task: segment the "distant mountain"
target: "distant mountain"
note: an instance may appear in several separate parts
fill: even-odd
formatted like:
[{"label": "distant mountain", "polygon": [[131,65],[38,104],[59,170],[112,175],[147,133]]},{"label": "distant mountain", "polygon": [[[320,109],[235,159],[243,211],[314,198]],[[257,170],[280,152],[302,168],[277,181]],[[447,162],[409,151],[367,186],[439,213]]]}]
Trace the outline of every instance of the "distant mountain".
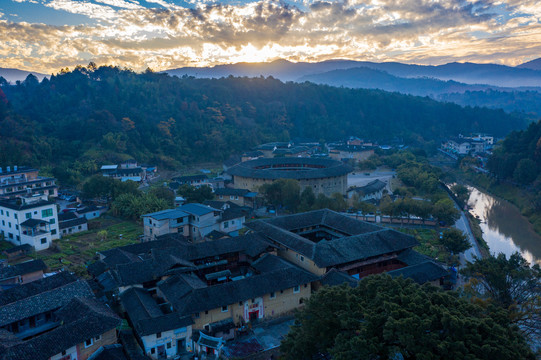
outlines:
[{"label": "distant mountain", "polygon": [[49,76],[47,75],[36,72],[32,72],[26,71],[10,68],[0,68],[0,76],[7,80],[9,82],[13,84],[18,80],[22,81],[26,79],[27,76],[31,73],[37,77],[40,82],[43,78]]},{"label": "distant mountain", "polygon": [[539,58],[522,64],[517,66],[517,68],[528,69],[534,70],[541,71],[541,58]]},{"label": "distant mountain", "polygon": [[212,78],[226,77],[230,75],[254,77],[263,76],[272,76],[283,81],[299,81],[305,76],[336,70],[340,70],[363,67],[387,72],[391,75],[404,78],[411,78],[426,77],[446,81],[451,80],[468,84],[484,84],[503,87],[541,87],[541,72],[533,69],[491,64],[457,63],[452,63],[436,66],[412,65],[395,62],[386,62],[380,63],[345,60],[332,60],[316,63],[307,63],[303,62],[295,63],[284,60],[279,60],[269,63],[240,63],[228,65],[218,65],[213,67],[199,68],[192,67],[167,70],[166,73],[181,77],[185,75],[197,77]]},{"label": "distant mountain", "polygon": [[308,81],[320,84],[324,84],[334,86],[341,86],[353,88],[357,88],[378,89],[393,92],[397,92],[420,96],[434,96],[449,93],[463,93],[467,91],[484,91],[490,89],[507,90],[507,88],[500,88],[495,86],[485,85],[471,85],[457,82],[452,80],[446,81],[426,77],[412,78],[407,78],[395,76],[384,71],[362,67],[348,69],[336,70],[318,74],[307,75],[297,80],[300,82]]}]

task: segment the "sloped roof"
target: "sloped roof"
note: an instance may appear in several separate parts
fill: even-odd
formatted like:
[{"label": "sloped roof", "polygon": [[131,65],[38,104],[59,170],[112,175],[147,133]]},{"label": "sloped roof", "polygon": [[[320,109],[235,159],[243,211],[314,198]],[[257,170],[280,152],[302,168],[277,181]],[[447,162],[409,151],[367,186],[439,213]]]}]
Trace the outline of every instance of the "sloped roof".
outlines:
[{"label": "sloped roof", "polygon": [[388,272],[388,274],[394,277],[402,276],[406,278],[410,278],[419,284],[423,284],[427,282],[434,281],[449,275],[449,273],[446,269],[432,261],[425,261],[425,262],[400,269]]},{"label": "sloped roof", "polygon": [[66,271],[63,271],[48,277],[2,291],[0,293],[0,307],[12,303],[58,288],[74,282],[78,280],[76,276]]},{"label": "sloped roof", "polygon": [[[246,226],[271,240],[280,244],[313,260],[317,266],[322,267],[334,266],[385,254],[402,251],[418,245],[414,237],[396,231],[353,219],[329,210],[325,209],[305,213],[250,222]],[[291,231],[305,228],[318,226],[331,229],[344,236],[327,241],[323,240],[316,243]]]},{"label": "sloped roof", "polygon": [[350,189],[350,191],[353,191],[367,195],[370,194],[376,193],[382,190],[386,187],[387,184],[378,179],[377,179],[370,182],[363,186]]},{"label": "sloped roof", "polygon": [[198,203],[189,203],[191,204],[186,204],[181,206],[176,209],[178,209],[192,215],[202,216],[209,213],[216,211],[220,211],[221,213],[221,210],[212,208]]},{"label": "sloped roof", "polygon": [[86,224],[88,223],[88,220],[84,216],[82,217],[73,219],[60,222],[59,220],[59,228],[60,230],[76,226]]},{"label": "sloped roof", "polygon": [[228,196],[243,196],[246,194],[250,192],[250,190],[246,189],[242,189],[224,188],[219,188],[215,190],[215,194],[217,195]]},{"label": "sloped roof", "polygon": [[127,313],[139,336],[144,336],[181,328],[194,324],[190,316],[181,317],[176,313],[164,314],[156,302],[146,290],[139,288],[131,288],[121,293],[120,298],[123,306]]},{"label": "sloped roof", "polygon": [[3,279],[15,276],[28,274],[42,270],[42,271],[47,268],[46,264],[40,259],[36,260],[33,260],[17,264],[2,268],[0,268],[0,279]]},{"label": "sloped roof", "polygon": [[141,215],[141,217],[150,217],[157,220],[174,219],[185,217],[189,216],[189,214],[185,212],[178,209],[166,209],[168,210],[164,210],[152,213]]},{"label": "sloped roof", "polygon": [[22,359],[45,360],[75,345],[82,343],[86,340],[103,334],[108,331],[113,329],[120,325],[121,321],[109,308],[94,299],[93,298],[73,298],[66,303],[63,307],[54,314],[61,323],[59,327],[16,345],[8,348],[2,358],[3,360]]},{"label": "sloped roof", "polygon": [[227,170],[230,175],[252,178],[267,179],[279,179],[281,178],[298,180],[342,176],[346,175],[353,170],[350,166],[339,161],[328,159],[308,158],[284,157],[282,158],[261,158],[240,163]]},{"label": "sloped roof", "polygon": [[279,269],[271,272],[250,276],[243,279],[203,288],[194,289],[184,294],[184,291],[179,292],[176,286],[169,285],[173,280],[168,279],[164,282],[158,284],[158,287],[167,299],[181,315],[190,315],[199,312],[217,308],[227,305],[233,304],[270,293],[295,287],[300,285],[307,284],[318,279],[316,275],[295,266],[289,268]]},{"label": "sloped roof", "polygon": [[44,313],[48,311],[55,310],[67,304],[72,299],[76,297],[92,297],[93,293],[86,281],[79,280],[41,293],[39,293],[7,304],[0,308],[0,326],[4,326],[12,323],[35,315]]},{"label": "sloped roof", "polygon": [[322,277],[320,281],[322,285],[335,286],[340,285],[346,283],[352,287],[356,287],[359,281],[346,273],[333,268],[324,275]]}]

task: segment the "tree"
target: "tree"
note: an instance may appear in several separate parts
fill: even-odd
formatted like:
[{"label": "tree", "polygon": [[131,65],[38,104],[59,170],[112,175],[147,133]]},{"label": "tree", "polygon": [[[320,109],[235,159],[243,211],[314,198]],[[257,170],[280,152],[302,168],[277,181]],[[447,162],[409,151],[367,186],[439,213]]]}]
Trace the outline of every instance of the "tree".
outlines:
[{"label": "tree", "polygon": [[465,186],[460,184],[456,184],[451,187],[451,190],[455,195],[461,208],[465,208],[463,207],[467,204],[468,198],[469,200],[470,190]]},{"label": "tree", "polygon": [[213,200],[214,196],[212,189],[208,186],[205,185],[198,188],[186,184],[179,187],[177,191],[180,195],[184,197],[188,203],[201,203],[207,200]]},{"label": "tree", "polygon": [[281,349],[285,359],[303,360],[310,359],[319,354],[329,355],[335,360],[368,359],[506,359],[514,360],[535,358],[516,328],[510,325],[503,309],[493,306],[482,306],[459,297],[457,293],[443,291],[430,285],[420,286],[409,279],[392,278],[388,275],[376,275],[363,278],[355,289],[345,285],[334,287],[323,287],[308,300],[304,309],[297,314],[295,323],[282,343]]},{"label": "tree", "polygon": [[433,210],[433,215],[440,221],[444,221],[447,225],[451,226],[459,219],[460,215],[458,211],[455,207],[451,199],[447,198],[444,198],[437,201],[434,205]]},{"label": "tree", "polygon": [[172,207],[174,206],[175,194],[173,191],[165,187],[161,186],[161,187],[152,188],[148,193],[152,195],[153,195],[159,199],[163,199],[168,205]]},{"label": "tree", "polygon": [[302,211],[308,211],[312,209],[314,205],[316,199],[312,189],[312,187],[308,186],[306,187],[305,187],[300,196],[300,201],[299,210]]},{"label": "tree", "polygon": [[513,254],[507,259],[505,255],[501,253],[497,256],[484,257],[468,264],[461,272],[472,279],[472,289],[477,297],[488,300],[508,310],[511,321],[518,325],[525,334],[541,336],[541,269],[538,264],[531,266],[518,252]]},{"label": "tree", "polygon": [[441,240],[441,242],[446,249],[453,254],[459,254],[471,248],[472,246],[467,237],[461,230],[454,228],[450,228],[443,233]]},{"label": "tree", "polygon": [[278,206],[280,205],[295,213],[296,211],[301,199],[300,192],[300,186],[297,180],[289,179],[279,179],[269,184],[264,184],[260,187],[259,191],[264,197],[267,203]]}]

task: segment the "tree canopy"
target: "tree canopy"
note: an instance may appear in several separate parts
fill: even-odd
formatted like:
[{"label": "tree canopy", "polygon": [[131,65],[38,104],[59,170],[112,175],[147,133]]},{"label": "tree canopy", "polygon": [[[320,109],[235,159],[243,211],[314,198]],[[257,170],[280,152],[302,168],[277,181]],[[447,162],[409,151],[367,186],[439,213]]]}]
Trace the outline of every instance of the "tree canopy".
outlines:
[{"label": "tree canopy", "polygon": [[[0,164],[50,165],[67,169],[77,160],[116,163],[129,158],[170,168],[193,162],[224,160],[231,154],[245,151],[260,143],[271,141],[285,141],[297,136],[331,140],[341,139],[353,134],[367,138],[384,140],[399,137],[410,143],[435,141],[460,132],[484,131],[502,136],[512,130],[523,128],[526,123],[525,119],[496,110],[465,108],[450,103],[439,103],[430,99],[372,90],[337,88],[306,83],[284,83],[272,78],[246,78],[198,79],[187,77],[179,78],[149,71],[139,74],[115,67],[90,65],[62,72],[38,83],[32,76],[14,86],[4,84],[0,93],[0,127],[4,130],[0,135]],[[78,181],[78,170],[69,175],[66,180]],[[4,103],[2,93],[8,97],[9,105]]]},{"label": "tree canopy", "polygon": [[506,359],[515,360],[535,358],[516,328],[511,325],[503,309],[492,306],[483,306],[468,301],[453,292],[445,292],[430,285],[420,286],[407,278],[392,278],[388,275],[376,275],[363,278],[355,289],[345,285],[334,287],[323,287],[308,300],[304,309],[297,314],[295,324],[282,342],[281,349],[285,359],[299,360],[310,359],[319,354],[329,354],[335,360],[370,359]]}]

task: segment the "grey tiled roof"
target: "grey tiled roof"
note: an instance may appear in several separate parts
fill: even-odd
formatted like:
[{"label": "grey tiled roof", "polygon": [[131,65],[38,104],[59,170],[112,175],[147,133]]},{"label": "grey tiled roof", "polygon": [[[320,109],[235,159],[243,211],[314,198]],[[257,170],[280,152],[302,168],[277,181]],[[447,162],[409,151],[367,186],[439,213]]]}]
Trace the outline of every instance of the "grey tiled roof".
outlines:
[{"label": "grey tiled roof", "polygon": [[77,281],[77,277],[67,271],[63,271],[54,275],[38,280],[2,291],[0,293],[0,306],[4,306],[39,294],[45,292],[58,288]]},{"label": "grey tiled roof", "polygon": [[388,274],[394,277],[402,276],[406,278],[410,278],[416,282],[422,284],[428,282],[437,280],[441,278],[449,275],[449,273],[446,269],[432,261],[425,261],[425,262],[400,269],[388,272]]},{"label": "grey tiled roof", "polygon": [[[227,170],[230,175],[252,178],[267,179],[279,179],[281,178],[298,180],[341,176],[346,175],[353,170],[350,166],[339,161],[327,159],[286,157],[284,158],[261,158],[240,163]],[[289,169],[284,170],[282,165],[288,165]],[[298,172],[293,170],[298,168]]]},{"label": "grey tiled roof", "polygon": [[61,325],[54,329],[16,345],[6,348],[4,355],[0,355],[0,359],[5,360],[18,360],[22,359],[45,360],[68,349],[73,346],[83,343],[85,340],[99,336],[115,328],[120,324],[121,320],[108,308],[94,299],[88,298],[72,298],[64,307],[56,312],[55,316]]},{"label": "grey tiled roof", "polygon": [[189,315],[199,312],[218,308],[222,306],[234,304],[273,292],[289,289],[299,285],[307,284],[318,279],[317,276],[301,268],[292,265],[287,268],[280,268],[273,271],[247,277],[243,279],[212,286],[202,288],[190,289],[184,284],[177,281],[174,276],[158,284],[158,287],[167,299],[180,314]]},{"label": "grey tiled roof", "polygon": [[23,275],[42,270],[45,270],[47,267],[43,260],[39,259],[17,264],[2,268],[0,268],[0,279],[2,279],[20,275]]},{"label": "grey tiled roof", "polygon": [[72,299],[76,297],[91,297],[93,294],[87,282],[82,280],[79,280],[74,282],[40,293],[25,298],[17,301],[6,304],[0,308],[0,326],[4,326],[23,319],[57,309],[67,304]]},{"label": "grey tiled roof", "polygon": [[349,191],[353,191],[361,193],[366,195],[371,194],[378,192],[386,187],[386,183],[378,179],[376,179],[363,186],[359,187],[354,187]]},{"label": "grey tiled roof", "polygon": [[344,272],[337,270],[333,268],[324,275],[322,277],[320,281],[322,285],[335,286],[340,285],[346,283],[352,287],[356,287],[358,283],[358,280]]},{"label": "grey tiled roof", "polygon": [[60,230],[76,226],[86,224],[88,223],[88,220],[85,218],[87,217],[79,217],[81,218],[77,218],[60,222],[59,220],[59,228]]},{"label": "grey tiled roof", "polygon": [[122,293],[120,296],[122,304],[127,313],[130,320],[134,326],[136,331],[139,336],[144,336],[182,328],[191,325],[193,322],[191,316],[180,316],[176,313],[164,314],[156,302],[146,290],[138,288],[130,288]]},{"label": "grey tiled roof", "polygon": [[240,189],[224,188],[220,188],[215,190],[215,195],[230,196],[242,196],[250,192],[248,189]]},{"label": "grey tiled roof", "polygon": [[[418,244],[414,237],[389,229],[356,220],[326,209],[311,212],[263,220],[247,223],[246,226],[273,241],[287,248],[297,252],[313,260],[317,266],[322,267],[334,266],[385,254],[407,250]],[[318,226],[331,229],[344,235],[329,241],[322,240],[316,243],[301,236],[291,231],[309,227],[316,227]]]}]

